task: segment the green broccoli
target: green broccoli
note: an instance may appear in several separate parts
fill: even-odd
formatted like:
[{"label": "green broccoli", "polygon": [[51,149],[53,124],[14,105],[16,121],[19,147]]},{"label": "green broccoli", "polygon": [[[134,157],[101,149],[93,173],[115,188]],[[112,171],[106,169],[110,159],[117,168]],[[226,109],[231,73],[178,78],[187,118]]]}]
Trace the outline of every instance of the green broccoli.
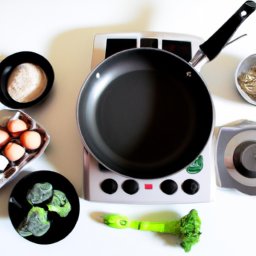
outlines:
[{"label": "green broccoli", "polygon": [[[45,234],[49,229],[51,224],[48,218],[48,211],[41,207],[43,207],[47,206],[49,211],[57,213],[60,217],[66,217],[71,210],[71,205],[66,196],[62,191],[57,190],[53,190],[52,184],[46,182],[44,183],[35,183],[33,187],[28,191],[26,198],[27,200],[32,206],[30,210],[25,218],[20,224],[17,229],[18,233],[22,236],[25,237],[33,235],[39,237]],[[32,205],[35,205],[41,204],[44,203],[44,206],[40,207]],[[16,200],[12,198],[10,200],[15,200],[16,204],[18,204]]]},{"label": "green broccoli", "polygon": [[71,205],[66,196],[62,191],[57,190],[53,190],[53,196],[51,200],[47,205],[49,211],[56,212],[61,217],[66,217],[69,213],[71,210]]},{"label": "green broccoli", "polygon": [[167,222],[158,222],[136,221],[131,221],[125,216],[118,215],[114,214],[107,214],[103,216],[103,220],[105,224],[111,227],[120,229],[127,228],[131,228],[139,230],[165,233],[169,233],[178,236],[181,240],[180,244],[183,248],[185,252],[189,252],[194,244],[198,243],[201,234],[200,230],[201,226],[201,221],[196,210],[192,209],[189,213],[178,220],[174,220]]},{"label": "green broccoli", "polygon": [[43,183],[37,183],[28,191],[27,195],[27,199],[29,203],[33,205],[35,204],[39,204],[47,200],[52,197],[53,192],[53,188],[51,184],[47,182]]},{"label": "green broccoli", "polygon": [[48,231],[50,227],[50,223],[47,218],[47,211],[40,207],[32,207],[28,213],[27,217],[22,221],[18,228],[18,232],[21,236],[26,237],[32,235],[39,237],[43,235]]}]

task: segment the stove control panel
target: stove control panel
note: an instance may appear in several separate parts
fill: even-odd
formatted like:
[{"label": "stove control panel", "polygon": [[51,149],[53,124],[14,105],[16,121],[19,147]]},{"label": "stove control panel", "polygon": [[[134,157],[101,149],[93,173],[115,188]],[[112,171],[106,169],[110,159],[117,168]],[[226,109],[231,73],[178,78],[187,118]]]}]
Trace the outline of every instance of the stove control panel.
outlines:
[{"label": "stove control panel", "polygon": [[[130,179],[125,179],[122,183],[120,187],[125,193],[132,195],[138,192],[140,188],[140,184],[137,180],[129,178]],[[178,184],[174,180],[169,178],[162,180],[159,185],[159,189],[164,193],[168,195],[174,194],[178,189]],[[102,191],[108,194],[114,194],[117,190],[119,186],[115,179],[110,178],[106,178],[100,183],[100,187]],[[194,179],[191,178],[184,181],[181,185],[181,189],[186,193],[192,195],[196,194],[200,188],[200,184]],[[195,174],[200,172],[203,168],[203,157],[201,154],[193,163],[186,168],[186,171],[191,174]],[[148,190],[153,189],[153,183],[144,183],[143,189]],[[105,167],[98,163],[99,170],[103,172],[112,172]],[[195,171],[191,172],[191,167]],[[200,162],[200,165],[197,163]]]},{"label": "stove control panel", "polygon": [[[207,145],[200,156],[189,166],[185,169],[166,177],[155,179],[137,179],[124,176],[112,171],[110,171],[96,161],[91,155],[84,151],[84,195],[85,199],[92,201],[117,203],[144,204],[177,203],[184,203],[207,202],[211,201],[211,182],[212,178],[211,165],[209,160],[211,152],[209,144]],[[193,170],[198,169],[196,171],[191,172],[191,167]],[[197,164],[199,160],[200,165]]]}]

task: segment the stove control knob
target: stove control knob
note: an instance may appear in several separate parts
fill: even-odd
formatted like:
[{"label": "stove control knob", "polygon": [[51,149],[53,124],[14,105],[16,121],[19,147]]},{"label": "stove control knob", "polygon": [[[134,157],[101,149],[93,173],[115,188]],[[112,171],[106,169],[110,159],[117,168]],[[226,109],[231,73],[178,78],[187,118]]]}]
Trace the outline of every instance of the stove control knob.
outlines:
[{"label": "stove control knob", "polygon": [[129,179],[129,180],[124,181],[122,185],[122,188],[126,193],[131,195],[137,193],[139,189],[139,185],[138,182],[134,181],[136,180]]},{"label": "stove control knob", "polygon": [[184,181],[182,185],[182,188],[184,192],[190,195],[196,194],[199,190],[200,186],[198,182],[192,179],[188,179]]},{"label": "stove control knob", "polygon": [[168,180],[164,180],[160,185],[160,189],[166,194],[169,195],[173,194],[177,191],[178,187],[177,183],[174,181],[170,179],[166,179]]},{"label": "stove control knob", "polygon": [[102,190],[106,193],[108,194],[112,194],[116,192],[118,187],[118,185],[116,181],[112,179],[108,178],[110,179],[105,179],[101,184],[101,186],[100,184]]}]

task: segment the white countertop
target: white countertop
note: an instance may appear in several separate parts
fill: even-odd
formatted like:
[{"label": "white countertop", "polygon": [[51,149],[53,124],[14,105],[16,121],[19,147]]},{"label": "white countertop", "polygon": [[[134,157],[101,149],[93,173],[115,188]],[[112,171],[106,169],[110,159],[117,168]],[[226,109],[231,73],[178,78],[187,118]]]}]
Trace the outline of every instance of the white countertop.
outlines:
[{"label": "white countertop", "polygon": [[[107,0],[53,0],[22,0],[2,0],[0,4],[0,54],[2,58],[16,52],[25,50],[34,51],[46,57],[52,63],[55,73],[54,88],[49,98],[39,106],[25,110],[29,114],[47,130],[51,137],[50,144],[43,156],[31,163],[26,169],[30,171],[39,170],[51,170],[59,172],[69,179],[76,189],[80,197],[80,217],[72,233],[60,242],[50,245],[38,245],[20,237],[14,229],[8,216],[8,200],[13,187],[22,174],[0,190],[0,254],[17,255],[98,255],[124,256],[151,255],[187,255],[179,246],[176,239],[168,235],[159,235],[154,233],[112,229],[98,222],[95,218],[102,212],[122,213],[134,219],[152,215],[155,220],[174,212],[181,216],[193,208],[198,210],[202,220],[202,234],[200,242],[193,247],[189,255],[254,255],[256,222],[255,218],[256,210],[255,198],[233,190],[219,188],[214,186],[213,190],[214,198],[212,202],[197,204],[153,205],[126,205],[89,202],[82,198],[82,185],[83,169],[82,146],[76,123],[76,100],[83,81],[90,72],[93,38],[95,33],[150,31],[182,33],[195,35],[207,39],[245,2],[240,0],[211,1],[207,0]],[[235,34],[235,37],[246,33],[247,36],[223,49],[217,58],[203,67],[201,73],[212,95],[216,113],[215,125],[217,126],[241,119],[256,121],[256,108],[245,102],[236,91],[234,83],[234,75],[237,64],[246,56],[256,52],[256,35],[255,31],[256,11],[245,21]],[[0,108],[6,108],[2,104]]]}]

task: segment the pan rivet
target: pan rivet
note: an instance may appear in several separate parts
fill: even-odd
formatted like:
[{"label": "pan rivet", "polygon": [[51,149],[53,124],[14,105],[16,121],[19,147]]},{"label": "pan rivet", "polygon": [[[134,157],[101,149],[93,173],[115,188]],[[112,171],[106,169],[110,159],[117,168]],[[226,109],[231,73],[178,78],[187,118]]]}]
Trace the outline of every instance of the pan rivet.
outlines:
[{"label": "pan rivet", "polygon": [[96,78],[99,79],[100,77],[100,73],[98,71],[96,74]]},{"label": "pan rivet", "polygon": [[241,17],[245,17],[247,14],[247,12],[245,10],[241,12]]},{"label": "pan rivet", "polygon": [[192,75],[192,73],[193,72],[190,71],[186,72],[186,76],[189,77],[193,76]]}]

